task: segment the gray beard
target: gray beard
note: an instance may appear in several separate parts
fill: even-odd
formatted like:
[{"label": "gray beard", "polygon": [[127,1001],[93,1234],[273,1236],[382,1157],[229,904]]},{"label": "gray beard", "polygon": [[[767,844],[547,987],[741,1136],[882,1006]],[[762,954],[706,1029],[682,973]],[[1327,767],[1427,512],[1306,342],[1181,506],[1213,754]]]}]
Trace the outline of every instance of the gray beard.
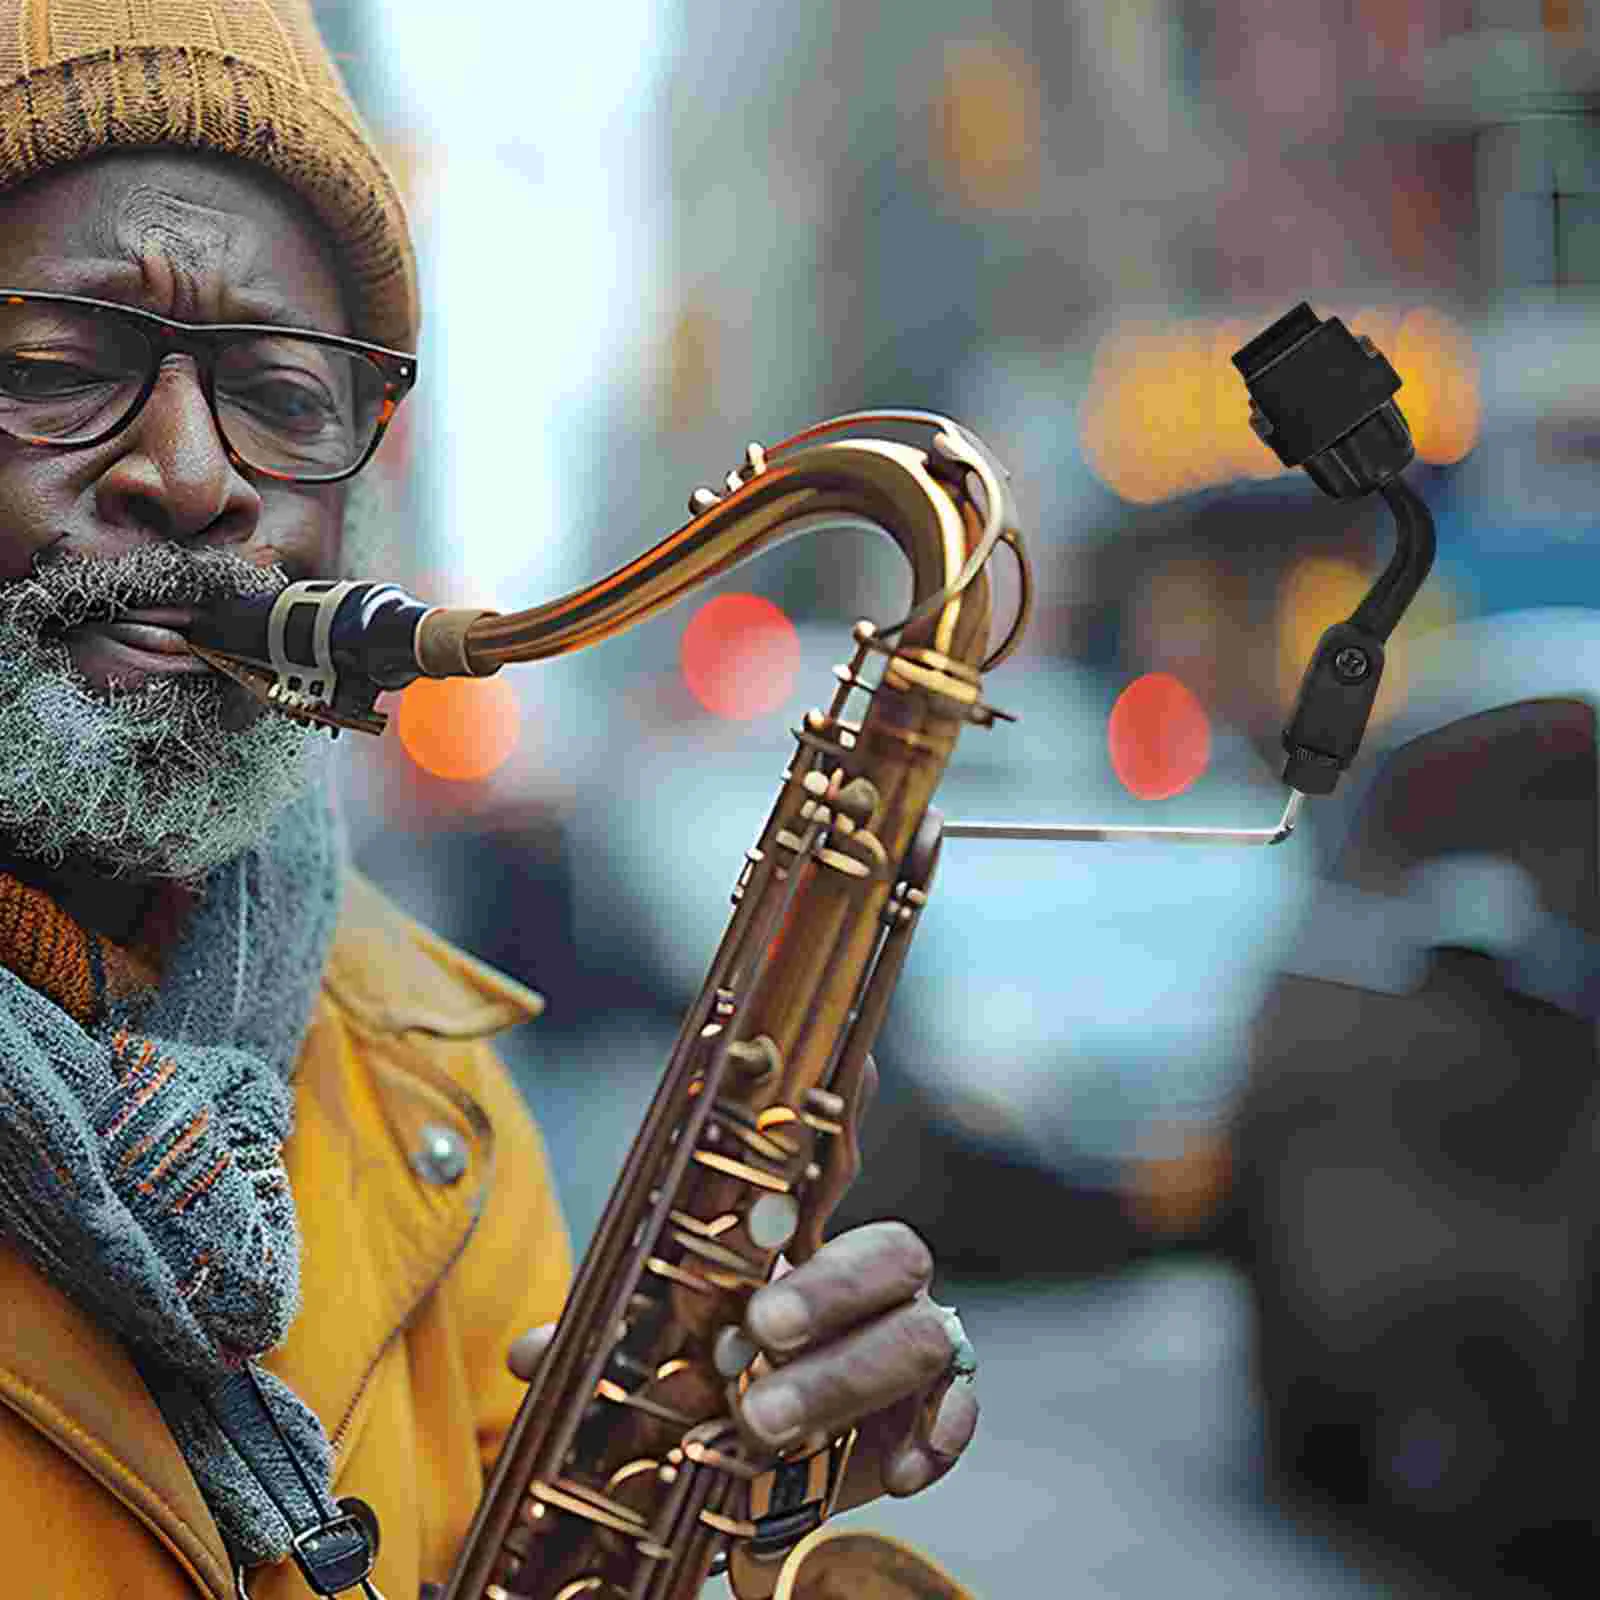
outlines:
[{"label": "gray beard", "polygon": [[155,678],[134,689],[97,692],[74,666],[62,634],[82,622],[110,619],[122,610],[166,605],[199,604],[228,595],[276,592],[287,581],[280,569],[265,570],[219,550],[190,551],[160,542],[115,559],[60,559],[41,566],[34,577],[0,586],[0,839],[13,854],[57,866],[74,859],[115,875],[158,876],[192,882],[259,842],[276,815],[307,788],[314,732],[277,715],[265,713],[244,725],[245,691],[213,674]]}]

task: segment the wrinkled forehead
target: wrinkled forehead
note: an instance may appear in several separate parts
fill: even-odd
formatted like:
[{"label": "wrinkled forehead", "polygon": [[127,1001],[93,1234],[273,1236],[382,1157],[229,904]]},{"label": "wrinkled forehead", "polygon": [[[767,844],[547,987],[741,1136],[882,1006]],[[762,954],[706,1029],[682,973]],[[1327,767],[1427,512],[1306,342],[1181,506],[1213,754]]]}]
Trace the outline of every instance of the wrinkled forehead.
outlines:
[{"label": "wrinkled forehead", "polygon": [[102,296],[194,321],[239,320],[289,323],[334,332],[348,331],[337,260],[320,226],[294,194],[268,175],[237,161],[187,152],[115,152],[48,175],[0,197],[0,285]]}]

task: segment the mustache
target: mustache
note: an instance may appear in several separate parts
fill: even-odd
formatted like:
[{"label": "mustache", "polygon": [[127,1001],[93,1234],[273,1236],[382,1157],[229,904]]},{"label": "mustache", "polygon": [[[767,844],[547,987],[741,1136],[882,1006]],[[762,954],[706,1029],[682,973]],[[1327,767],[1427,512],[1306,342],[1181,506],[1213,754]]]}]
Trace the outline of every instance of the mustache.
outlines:
[{"label": "mustache", "polygon": [[187,549],[168,540],[141,546],[120,556],[96,557],[66,552],[36,561],[32,575],[0,585],[0,624],[39,636],[55,635],[86,623],[113,620],[122,613],[165,607],[202,607],[222,599],[273,595],[288,585],[289,575],[281,565],[266,565],[218,548]]}]

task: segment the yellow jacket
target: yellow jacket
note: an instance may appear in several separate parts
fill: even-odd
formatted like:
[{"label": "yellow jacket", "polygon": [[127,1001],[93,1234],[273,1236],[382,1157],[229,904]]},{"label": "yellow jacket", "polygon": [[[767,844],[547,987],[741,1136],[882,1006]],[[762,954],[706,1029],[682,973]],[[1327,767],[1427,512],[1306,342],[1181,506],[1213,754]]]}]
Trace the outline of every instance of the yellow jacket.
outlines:
[{"label": "yellow jacket", "polygon": [[[506,1348],[526,1328],[556,1318],[570,1277],[570,1255],[537,1130],[487,1039],[540,1011],[539,998],[426,933],[357,879],[350,891],[297,1075],[297,1125],[285,1153],[303,1233],[302,1310],[285,1344],[264,1361],[319,1414],[335,1446],[335,1495],[357,1494],[379,1512],[383,1540],[373,1580],[388,1600],[415,1600],[421,1581],[443,1581],[525,1387],[505,1369]],[[10,1249],[0,1243],[0,1540],[7,1593],[33,1600],[174,1600],[195,1595],[234,1600],[234,1582],[216,1526],[153,1401],[121,1348]],[[251,1600],[302,1600],[309,1592],[290,1560],[249,1574]],[[466,1170],[418,1158],[442,1128],[454,1134]]]}]

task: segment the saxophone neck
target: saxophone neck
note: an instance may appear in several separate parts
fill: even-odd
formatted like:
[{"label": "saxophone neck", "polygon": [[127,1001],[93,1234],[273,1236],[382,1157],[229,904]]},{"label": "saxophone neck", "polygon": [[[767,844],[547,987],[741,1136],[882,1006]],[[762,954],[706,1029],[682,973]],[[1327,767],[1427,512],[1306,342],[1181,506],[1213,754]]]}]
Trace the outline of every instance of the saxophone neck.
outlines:
[{"label": "saxophone neck", "polygon": [[[399,688],[419,677],[484,676],[508,663],[542,660],[584,649],[647,620],[702,586],[796,535],[842,521],[864,524],[892,538],[911,568],[911,610],[874,634],[972,667],[992,665],[1009,653],[1026,620],[1032,586],[1004,470],[981,443],[952,421],[928,413],[860,413],[818,425],[769,450],[751,444],[743,466],[728,475],[725,492],[699,488],[690,499],[691,520],[632,561],[566,596],[514,614],[429,607],[395,585],[317,580],[292,584],[275,596],[224,601],[195,623],[189,648],[274,708],[313,723],[380,733],[386,720],[373,708],[380,690]],[[1002,540],[1018,556],[1023,594],[1016,622],[1003,646],[985,661],[991,604],[984,566]],[[912,424],[933,431],[928,449],[879,437],[883,423]]]},{"label": "saxophone neck", "polygon": [[[725,492],[698,488],[690,498],[691,520],[631,562],[581,589],[532,610],[484,619],[467,632],[466,651],[482,671],[513,661],[544,659],[587,647],[652,617],[697,588],[795,536],[843,521],[866,524],[893,540],[911,568],[912,610],[885,630],[967,662],[981,656],[988,634],[988,601],[981,570],[1001,538],[1021,552],[1006,475],[986,448],[948,419],[927,417],[923,425],[935,425],[931,448],[925,450],[864,432],[869,422],[904,420],[917,414],[885,413],[820,425],[768,451],[752,443],[743,466],[728,475]],[[822,435],[849,426],[858,436],[823,441]]]}]

